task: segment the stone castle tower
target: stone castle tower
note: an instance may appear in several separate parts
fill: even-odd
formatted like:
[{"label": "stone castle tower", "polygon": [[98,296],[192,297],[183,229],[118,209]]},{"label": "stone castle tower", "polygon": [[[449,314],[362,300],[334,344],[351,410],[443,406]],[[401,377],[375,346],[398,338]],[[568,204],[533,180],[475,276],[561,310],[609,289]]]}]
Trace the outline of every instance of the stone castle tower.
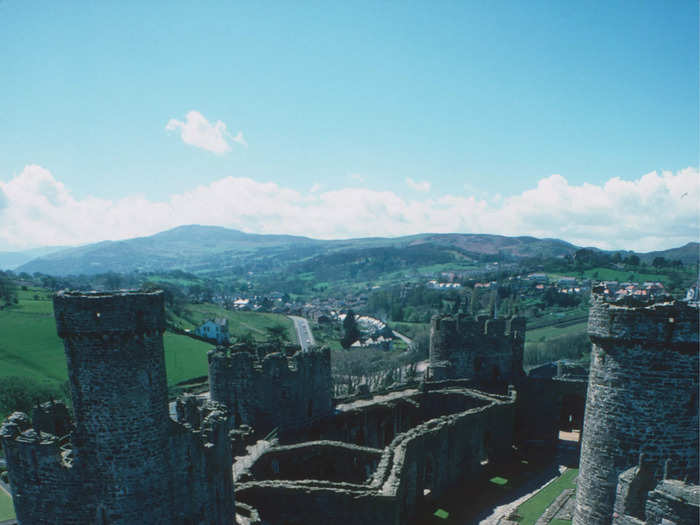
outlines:
[{"label": "stone castle tower", "polygon": [[574,525],[606,525],[612,522],[618,477],[625,470],[637,465],[641,453],[651,470],[649,483],[662,480],[665,462],[667,477],[698,483],[698,375],[699,371],[698,308],[681,302],[649,304],[608,301],[594,288],[589,318],[588,332],[593,344],[585,415]]},{"label": "stone castle tower", "polygon": [[429,377],[433,380],[460,378],[470,378],[484,382],[514,382],[524,374],[522,369],[525,332],[525,319],[518,317],[507,319],[498,319],[483,315],[475,319],[466,314],[434,316],[431,320],[429,364]]},{"label": "stone castle tower", "polygon": [[231,460],[225,412],[213,410],[198,428],[176,423],[169,418],[165,365],[162,335],[165,328],[163,292],[73,293],[61,292],[54,297],[54,307],[58,333],[64,341],[75,424],[71,437],[52,435],[30,426],[27,416],[16,412],[3,426],[2,431],[17,518],[21,524],[68,523],[83,524],[169,524],[173,523],[232,524],[234,514],[233,489],[230,472]]},{"label": "stone castle tower", "polygon": [[232,427],[244,424],[252,426],[257,435],[263,435],[276,428],[281,438],[306,430],[332,413],[332,385],[330,352],[328,348],[296,353],[288,358],[284,353],[276,351],[264,355],[256,345],[237,344],[232,347],[218,347],[208,353],[210,398],[227,406],[232,417]]}]

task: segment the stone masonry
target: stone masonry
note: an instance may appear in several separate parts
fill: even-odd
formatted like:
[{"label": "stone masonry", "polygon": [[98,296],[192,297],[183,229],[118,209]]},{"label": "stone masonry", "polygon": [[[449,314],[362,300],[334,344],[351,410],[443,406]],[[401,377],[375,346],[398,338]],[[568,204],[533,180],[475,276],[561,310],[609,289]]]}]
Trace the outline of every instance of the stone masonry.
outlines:
[{"label": "stone masonry", "polygon": [[[5,422],[0,433],[6,456],[15,509],[20,524],[232,524],[234,519],[233,486],[231,476],[231,455],[227,432],[227,414],[222,409],[210,411],[196,426],[176,423],[169,418],[164,354],[162,336],[165,326],[163,292],[74,293],[62,292],[55,296],[54,305],[58,334],[64,341],[74,415],[74,429],[70,435],[54,435],[33,427],[26,415],[16,412]],[[35,415],[35,424],[48,428],[47,409]],[[66,426],[53,425],[53,431],[66,431]]]},{"label": "stone masonry", "polygon": [[594,288],[589,318],[588,332],[593,344],[584,425],[574,525],[609,525],[612,519],[618,476],[625,470],[637,464],[640,453],[644,454],[648,478],[645,482],[648,490],[662,478],[664,463],[668,460],[668,477],[698,483],[698,308],[674,301],[653,304],[625,302],[609,302]]},{"label": "stone masonry", "polygon": [[243,424],[253,427],[257,435],[264,435],[276,428],[281,438],[308,428],[332,413],[332,383],[329,348],[305,352],[298,352],[289,358],[282,352],[269,353],[261,358],[256,346],[240,344],[230,347],[218,347],[208,353],[210,398],[229,407],[233,428]]},{"label": "stone masonry", "polygon": [[480,316],[476,319],[466,314],[459,314],[455,316],[434,316],[431,321],[429,367],[429,377],[434,380],[458,378],[470,378],[482,382],[516,382],[523,374],[522,368],[525,332],[525,319],[517,317],[509,319],[502,319]]}]

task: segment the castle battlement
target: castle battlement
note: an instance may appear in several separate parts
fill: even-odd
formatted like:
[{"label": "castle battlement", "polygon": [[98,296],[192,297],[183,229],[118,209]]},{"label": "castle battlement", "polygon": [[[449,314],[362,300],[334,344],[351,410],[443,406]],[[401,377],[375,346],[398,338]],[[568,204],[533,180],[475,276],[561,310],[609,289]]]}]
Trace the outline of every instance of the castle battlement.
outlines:
[{"label": "castle battlement", "polygon": [[277,427],[280,436],[307,428],[332,412],[332,386],[330,352],[328,348],[316,349],[306,352],[298,352],[289,358],[283,351],[270,352],[269,346],[240,344],[229,347],[218,347],[208,352],[210,396],[212,400],[220,402],[227,406],[231,415],[231,426],[247,425],[253,428],[257,435],[264,435]]},{"label": "castle battlement", "polygon": [[58,335],[62,338],[73,337],[91,337],[122,333],[151,335],[162,334],[165,329],[164,296],[162,291],[145,292],[139,291],[121,291],[109,293],[95,292],[75,292],[61,291],[54,296],[54,310]]},{"label": "castle battlement", "polygon": [[494,318],[483,314],[475,318],[462,313],[457,315],[436,315],[431,320],[430,351],[430,377],[435,380],[458,378],[472,378],[485,381],[510,381],[522,375],[522,358],[524,346],[525,318],[516,317],[508,319]]},{"label": "castle battlement", "polygon": [[660,345],[666,349],[684,352],[697,352],[699,343],[698,330],[698,308],[685,302],[672,300],[661,302],[647,301],[629,298],[624,298],[618,301],[611,301],[594,289],[591,299],[588,327],[589,336],[593,342],[614,341],[618,344],[643,344],[649,346]]}]

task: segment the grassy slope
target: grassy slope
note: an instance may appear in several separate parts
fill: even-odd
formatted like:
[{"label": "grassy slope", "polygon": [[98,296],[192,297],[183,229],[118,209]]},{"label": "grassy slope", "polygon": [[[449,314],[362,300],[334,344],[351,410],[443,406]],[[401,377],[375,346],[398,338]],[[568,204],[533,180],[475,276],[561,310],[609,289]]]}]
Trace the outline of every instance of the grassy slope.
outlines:
[{"label": "grassy slope", "polygon": [[4,490],[0,489],[0,521],[15,518],[15,514],[13,505],[11,497],[7,494]]},{"label": "grassy slope", "polygon": [[287,330],[287,337],[288,341],[296,343],[297,339],[292,320],[283,315],[277,314],[226,310],[220,306],[207,303],[189,305],[182,317],[190,324],[185,328],[192,328],[209,318],[226,318],[229,322],[229,334],[233,338],[250,332],[256,340],[264,341],[268,336],[266,329],[275,325],[282,324]]},{"label": "grassy slope", "polygon": [[533,342],[539,342],[547,340],[551,340],[562,336],[583,334],[586,333],[587,321],[584,322],[561,326],[555,325],[526,331],[526,343]]},{"label": "grassy slope", "polygon": [[[18,291],[19,305],[0,310],[0,376],[31,377],[59,385],[67,380],[67,371],[62,341],[57,337],[50,293],[41,289]],[[206,353],[211,345],[184,336],[165,332],[164,341],[168,384],[174,384],[181,381],[207,374],[207,362]],[[35,300],[33,296],[38,296],[40,300]]]},{"label": "grassy slope", "polygon": [[566,489],[575,487],[574,480],[578,473],[578,469],[567,469],[558,479],[546,486],[536,494],[527,500],[518,507],[516,512],[522,519],[518,522],[522,525],[533,525],[537,520],[562,492]]}]

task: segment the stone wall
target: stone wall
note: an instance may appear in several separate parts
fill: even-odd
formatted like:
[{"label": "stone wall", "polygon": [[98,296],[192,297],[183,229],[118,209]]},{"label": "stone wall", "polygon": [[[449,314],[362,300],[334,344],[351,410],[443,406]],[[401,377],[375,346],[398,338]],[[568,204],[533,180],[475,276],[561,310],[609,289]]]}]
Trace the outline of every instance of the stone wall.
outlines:
[{"label": "stone wall", "polygon": [[[487,461],[511,458],[516,395],[513,390],[506,396],[494,396],[471,390],[463,390],[461,396],[475,398],[478,406],[459,410],[456,401],[457,389],[440,391],[427,389],[427,393],[407,393],[407,398],[420,406],[422,395],[431,396],[431,407],[438,406],[439,396],[444,395],[448,406],[457,409],[456,413],[430,419],[396,436],[382,452],[378,465],[370,480],[361,484],[357,478],[341,482],[315,479],[304,479],[303,462],[295,463],[293,473],[295,479],[258,480],[237,484],[236,498],[258,508],[262,519],[271,523],[318,525],[335,521],[343,523],[363,525],[373,524],[392,525],[409,524],[428,497],[438,497],[461,480],[478,475]],[[348,458],[354,450],[365,450],[374,458],[376,453],[371,449],[343,446]],[[353,411],[373,411],[373,402],[354,407]],[[268,472],[271,465],[266,459],[258,470]],[[275,453],[274,447],[262,456],[272,459]],[[290,451],[290,447],[283,447],[284,456]],[[315,473],[311,469],[309,477]]]},{"label": "stone wall", "polygon": [[300,480],[309,479],[362,484],[374,473],[382,454],[381,450],[344,443],[329,441],[317,441],[292,445],[275,447],[265,452],[260,456],[251,469],[251,474],[255,480],[279,479],[288,480]]},{"label": "stone wall", "polygon": [[[168,415],[167,392],[162,334],[164,327],[164,305],[162,292],[72,293],[59,292],[53,300],[58,333],[64,341],[75,422],[70,440],[30,428],[29,418],[22,414],[15,414],[3,425],[1,433],[17,517],[20,524],[129,524],[136,523],[163,524],[184,523],[232,524],[234,509],[230,449],[227,433],[227,414],[220,410],[211,412],[198,428],[173,422]],[[59,411],[48,408],[34,417],[38,426],[62,432]]]},{"label": "stone wall", "polygon": [[448,414],[460,412],[491,403],[489,399],[467,394],[462,388],[452,391],[426,392],[416,389],[407,390],[372,396],[370,399],[357,400],[337,405],[335,415],[321,424],[318,432],[321,438],[352,443],[363,446],[383,448],[391,443],[395,436],[433,418]]},{"label": "stone wall", "polygon": [[522,446],[536,445],[548,448],[555,448],[558,441],[560,429],[566,429],[566,421],[561,419],[569,414],[573,415],[572,428],[582,429],[584,408],[587,392],[587,381],[577,379],[541,378],[528,377],[525,381],[520,382],[518,386],[518,397],[516,443]]},{"label": "stone wall", "polygon": [[211,399],[223,403],[228,407],[232,417],[232,427],[244,424],[251,426],[259,437],[277,428],[280,440],[306,429],[332,413],[332,385],[329,348],[307,352],[298,352],[289,358],[282,352],[269,353],[260,359],[256,346],[239,345],[231,347],[219,347],[209,352],[209,382]]},{"label": "stone wall", "polygon": [[640,458],[640,465],[627,470],[619,476],[612,523],[616,525],[696,525],[700,519],[700,486],[678,480],[664,479],[657,483],[653,478],[654,466]]},{"label": "stone wall", "polygon": [[465,314],[454,316],[434,316],[431,323],[429,367],[428,372],[430,378],[434,380],[453,378],[473,378],[482,382],[501,383],[514,382],[523,375],[522,367],[525,335],[525,318],[498,319],[480,315],[476,320]]},{"label": "stone wall", "polygon": [[635,303],[610,303],[594,290],[589,318],[589,335],[593,343],[592,350],[574,523],[578,525],[611,524],[618,474],[637,463],[640,452],[657,467],[653,475],[655,480],[661,479],[663,462],[668,458],[670,477],[698,481],[698,309],[679,302],[653,304]]}]

